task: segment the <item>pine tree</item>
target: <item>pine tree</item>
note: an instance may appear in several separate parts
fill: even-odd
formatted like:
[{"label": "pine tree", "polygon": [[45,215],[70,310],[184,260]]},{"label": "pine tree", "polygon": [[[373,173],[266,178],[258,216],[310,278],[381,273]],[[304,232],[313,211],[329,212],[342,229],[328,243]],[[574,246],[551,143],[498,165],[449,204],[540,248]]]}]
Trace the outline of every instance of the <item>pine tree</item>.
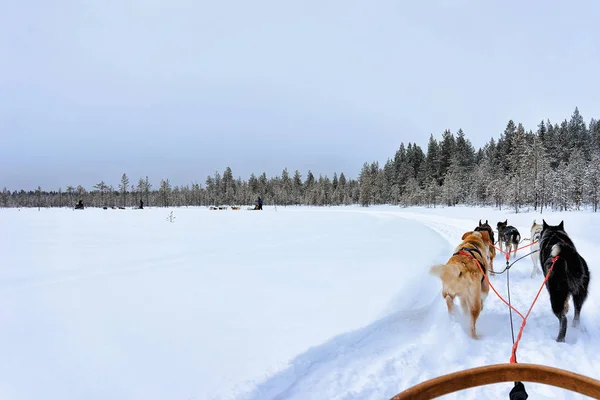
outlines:
[{"label": "pine tree", "polygon": [[582,153],[584,158],[588,158],[590,149],[589,146],[590,139],[589,134],[582,116],[581,116],[577,107],[576,107],[572,115],[567,127],[568,131],[568,138],[569,142],[574,149],[579,149]]},{"label": "pine tree", "polygon": [[10,193],[5,186],[3,189],[1,195],[2,207],[7,208],[8,206],[10,195]]},{"label": "pine tree", "polygon": [[223,173],[222,182],[223,187],[222,191],[225,204],[231,205],[234,201],[235,195],[235,183],[232,172],[231,168],[227,167]]},{"label": "pine tree", "polygon": [[448,206],[454,206],[458,204],[461,195],[460,184],[460,180],[461,176],[458,157],[456,154],[452,159],[444,180],[442,187],[442,196],[444,203]]},{"label": "pine tree", "polygon": [[431,134],[430,136],[427,149],[427,153],[425,161],[425,176],[429,179],[435,179],[438,185],[442,183],[441,159],[440,150],[438,143],[434,137]]},{"label": "pine tree", "polygon": [[163,206],[164,207],[169,207],[171,203],[171,196],[172,190],[171,185],[169,179],[165,180],[161,179],[160,184],[160,194]]},{"label": "pine tree", "polygon": [[569,196],[570,194],[569,202],[574,204],[576,210],[580,210],[580,208],[584,199],[584,188],[587,162],[585,158],[583,149],[576,148],[570,157],[570,161],[567,170],[567,178],[569,181]]},{"label": "pine tree", "polygon": [[590,145],[590,153],[593,154],[600,153],[600,122],[592,118],[589,125]]},{"label": "pine tree", "polygon": [[360,189],[359,200],[361,206],[368,207],[372,203],[373,191],[373,179],[371,175],[371,169],[369,164],[365,162],[362,169],[360,173],[359,180]]},{"label": "pine tree", "polygon": [[121,182],[119,185],[119,189],[122,196],[122,204],[124,208],[126,205],[127,190],[129,186],[129,179],[126,174],[127,173],[123,173],[122,177]]},{"label": "pine tree", "polygon": [[106,205],[104,199],[105,194],[107,187],[107,186],[104,181],[102,181],[93,186],[93,188],[97,189],[100,193],[101,202],[100,206],[104,206]]},{"label": "pine tree", "polygon": [[585,185],[584,189],[586,194],[589,199],[589,203],[592,205],[594,213],[598,211],[598,206],[600,202],[600,153],[593,153],[591,161],[588,165],[585,172]]},{"label": "pine tree", "polygon": [[303,189],[302,176],[298,170],[295,170],[295,171],[292,184],[293,189],[292,193],[294,194],[292,196],[294,204],[300,204],[304,194]]},{"label": "pine tree", "polygon": [[290,197],[293,191],[292,181],[289,175],[287,168],[284,168],[282,172],[281,181],[281,185],[280,202],[285,206],[290,205]]},{"label": "pine tree", "polygon": [[149,181],[148,176],[145,177],[144,188],[144,193],[146,200],[146,206],[150,206],[149,195],[152,188],[152,184]]},{"label": "pine tree", "polygon": [[530,158],[530,151],[526,139],[524,129],[520,123],[517,130],[512,136],[511,134],[510,151],[508,159],[510,187],[507,189],[510,194],[510,199],[515,208],[515,212],[518,213],[522,205],[526,203],[527,199],[527,194],[526,190],[528,186],[527,183],[531,169],[529,164]]},{"label": "pine tree", "polygon": [[315,181],[314,176],[311,170],[309,170],[307,174],[307,177],[305,181],[303,186],[304,188],[304,203],[309,205],[313,205],[314,203],[315,196],[314,189]]},{"label": "pine tree", "polygon": [[40,210],[41,204],[41,188],[39,185],[35,193],[36,195],[38,211]]},{"label": "pine tree", "polygon": [[439,152],[440,158],[440,172],[442,183],[449,169],[456,152],[456,144],[454,136],[449,130],[445,130],[443,134]]},{"label": "pine tree", "polygon": [[338,185],[338,189],[339,203],[347,205],[351,203],[351,197],[348,183],[346,178],[343,172],[341,172],[340,175]]}]

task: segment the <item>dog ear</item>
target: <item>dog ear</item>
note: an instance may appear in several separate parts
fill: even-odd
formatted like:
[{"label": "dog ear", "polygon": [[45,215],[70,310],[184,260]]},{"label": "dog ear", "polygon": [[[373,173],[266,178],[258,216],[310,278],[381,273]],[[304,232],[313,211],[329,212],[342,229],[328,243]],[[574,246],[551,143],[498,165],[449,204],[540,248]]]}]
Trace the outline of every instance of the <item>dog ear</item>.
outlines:
[{"label": "dog ear", "polygon": [[546,223],[545,219],[541,220],[543,221],[543,228],[544,230],[548,228],[548,224]]},{"label": "dog ear", "polygon": [[470,232],[465,232],[462,237],[461,240],[466,240],[464,239],[473,233],[473,231],[468,231]]},{"label": "dog ear", "polygon": [[485,224],[489,224],[487,218]]},{"label": "dog ear", "polygon": [[504,224],[507,224],[507,219],[505,219]]},{"label": "dog ear", "polygon": [[482,224],[481,225],[481,220],[480,218],[478,225],[481,226]]},{"label": "dog ear", "polygon": [[565,220],[561,221],[559,225],[558,224],[558,228],[561,230],[564,230],[564,221]]}]

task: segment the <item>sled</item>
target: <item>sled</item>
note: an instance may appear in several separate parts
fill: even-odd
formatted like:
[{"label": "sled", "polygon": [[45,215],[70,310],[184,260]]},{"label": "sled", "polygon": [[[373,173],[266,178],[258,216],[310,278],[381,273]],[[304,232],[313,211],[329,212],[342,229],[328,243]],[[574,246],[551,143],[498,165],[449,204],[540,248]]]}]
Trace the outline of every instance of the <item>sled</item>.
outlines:
[{"label": "sled", "polygon": [[506,363],[468,369],[434,378],[416,385],[396,395],[391,400],[421,400],[436,398],[451,393],[474,387],[503,382],[531,382],[545,384],[575,392],[594,398],[600,398],[600,381],[583,375],[556,368],[535,364]]}]

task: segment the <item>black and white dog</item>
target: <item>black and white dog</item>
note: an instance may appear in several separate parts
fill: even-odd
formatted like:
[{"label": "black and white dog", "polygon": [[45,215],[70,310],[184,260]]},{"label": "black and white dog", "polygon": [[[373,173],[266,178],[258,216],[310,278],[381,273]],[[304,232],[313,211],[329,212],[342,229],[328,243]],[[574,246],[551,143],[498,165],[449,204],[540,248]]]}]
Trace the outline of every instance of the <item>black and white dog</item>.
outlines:
[{"label": "black and white dog", "polygon": [[560,326],[556,342],[564,342],[567,328],[567,315],[569,307],[568,298],[572,296],[575,310],[574,312],[573,327],[579,326],[581,307],[587,298],[590,273],[586,262],[577,251],[574,244],[564,230],[564,220],[557,226],[548,225],[543,219],[543,226],[539,242],[540,248],[540,263],[545,277],[554,262],[554,267],[546,283],[546,287],[549,292],[552,310],[560,322]]},{"label": "black and white dog", "polygon": [[498,242],[500,250],[502,251],[502,244],[504,243],[505,248],[505,252],[509,254],[514,250],[513,257],[516,257],[516,253],[521,237],[519,231],[513,226],[507,224],[507,219],[503,222],[497,222],[498,238]]}]

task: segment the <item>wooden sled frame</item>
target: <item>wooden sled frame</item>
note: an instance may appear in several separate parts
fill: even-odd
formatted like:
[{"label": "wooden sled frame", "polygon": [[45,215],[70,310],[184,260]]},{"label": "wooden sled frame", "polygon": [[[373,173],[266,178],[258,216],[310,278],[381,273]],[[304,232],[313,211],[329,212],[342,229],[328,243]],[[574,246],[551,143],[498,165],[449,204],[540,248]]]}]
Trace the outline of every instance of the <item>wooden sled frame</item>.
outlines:
[{"label": "wooden sled frame", "polygon": [[[504,363],[469,369],[437,377],[414,386],[394,396],[391,400],[421,400],[430,399],[465,389],[491,384],[505,382],[531,382],[544,384],[565,389],[595,398],[600,398],[600,381],[568,371],[556,368],[535,364]],[[507,388],[506,398],[508,398],[508,392],[513,388]]]}]

